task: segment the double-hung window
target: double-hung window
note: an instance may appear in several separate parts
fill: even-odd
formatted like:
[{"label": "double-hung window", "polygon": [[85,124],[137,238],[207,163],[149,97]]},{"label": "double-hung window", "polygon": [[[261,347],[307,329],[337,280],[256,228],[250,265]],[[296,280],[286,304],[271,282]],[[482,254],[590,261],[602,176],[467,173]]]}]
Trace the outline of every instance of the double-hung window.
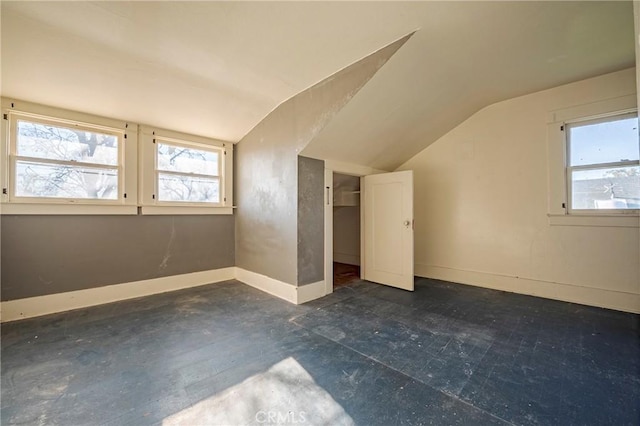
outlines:
[{"label": "double-hung window", "polygon": [[633,112],[592,119],[566,123],[566,175],[569,213],[595,214],[600,213],[632,213],[640,210],[640,173],[638,127],[638,112]]},{"label": "double-hung window", "polygon": [[197,204],[215,206],[221,205],[223,191],[221,187],[222,158],[224,154],[222,148],[158,137],[155,141],[155,159],[156,163],[155,174],[156,197],[159,204],[166,203],[174,203]]},{"label": "double-hung window", "polygon": [[233,144],[196,135],[183,133],[15,100],[2,98],[2,107],[0,143],[0,214],[121,214],[125,215],[148,214],[233,214]]},{"label": "double-hung window", "polygon": [[140,126],[141,154],[140,196],[139,200],[142,214],[232,214],[233,204],[232,196],[233,146],[225,142],[194,135],[146,126]]},{"label": "double-hung window", "polygon": [[121,203],[125,197],[123,172],[124,162],[124,130],[93,125],[84,123],[25,113],[9,112],[9,167],[8,186],[5,190],[11,202],[32,203],[67,203],[114,204]]}]

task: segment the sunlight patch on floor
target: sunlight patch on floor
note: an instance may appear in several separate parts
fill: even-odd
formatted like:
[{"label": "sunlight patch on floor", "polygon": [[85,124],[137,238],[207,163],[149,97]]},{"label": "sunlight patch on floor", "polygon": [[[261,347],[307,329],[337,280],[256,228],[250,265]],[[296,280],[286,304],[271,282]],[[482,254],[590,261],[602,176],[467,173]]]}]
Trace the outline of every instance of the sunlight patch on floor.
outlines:
[{"label": "sunlight patch on floor", "polygon": [[267,371],[250,377],[243,382],[164,419],[162,426],[206,424],[244,425],[249,424],[302,424],[325,425],[355,425],[354,421],[332,397],[329,393],[315,383],[310,375],[294,358],[290,357],[274,365]]}]

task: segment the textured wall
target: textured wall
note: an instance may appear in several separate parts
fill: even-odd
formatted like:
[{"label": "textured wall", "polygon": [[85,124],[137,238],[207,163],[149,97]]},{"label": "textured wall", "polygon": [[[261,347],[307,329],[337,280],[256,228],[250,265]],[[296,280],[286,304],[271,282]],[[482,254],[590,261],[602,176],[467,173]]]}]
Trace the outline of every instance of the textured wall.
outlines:
[{"label": "textured wall", "polygon": [[76,290],[186,273],[234,266],[234,217],[230,215],[203,216],[2,216],[1,223],[1,297],[3,301]]},{"label": "textured wall", "polygon": [[320,281],[324,279],[324,161],[298,156],[298,285],[303,285]]},{"label": "textured wall", "polygon": [[298,253],[297,216],[298,186],[297,177],[298,155],[301,151],[406,41],[406,37],[377,51],[331,76],[283,103],[273,111],[236,145],[237,155],[236,203],[238,207],[236,217],[236,263],[238,267],[294,285],[298,284]]}]

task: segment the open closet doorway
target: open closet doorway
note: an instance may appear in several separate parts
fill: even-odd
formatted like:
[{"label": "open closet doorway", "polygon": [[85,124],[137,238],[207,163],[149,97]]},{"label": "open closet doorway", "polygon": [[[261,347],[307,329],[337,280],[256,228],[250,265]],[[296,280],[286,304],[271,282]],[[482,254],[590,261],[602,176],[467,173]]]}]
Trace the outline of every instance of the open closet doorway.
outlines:
[{"label": "open closet doorway", "polygon": [[334,289],[334,279],[338,278],[338,285],[348,285],[360,279],[410,291],[414,291],[414,259],[413,180],[413,172],[409,170],[392,172],[383,172],[357,167],[339,171],[326,167],[325,172],[325,294],[331,294]]},{"label": "open closet doorway", "polygon": [[333,172],[333,205],[332,209],[333,219],[333,285],[334,289],[352,284],[360,279],[361,273],[360,269],[361,263],[361,226],[360,177]]}]

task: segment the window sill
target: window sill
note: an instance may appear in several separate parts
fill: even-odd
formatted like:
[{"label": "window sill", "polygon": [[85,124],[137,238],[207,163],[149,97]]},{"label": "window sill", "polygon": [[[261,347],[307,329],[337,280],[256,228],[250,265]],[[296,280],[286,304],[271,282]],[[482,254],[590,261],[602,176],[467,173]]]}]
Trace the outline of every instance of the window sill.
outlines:
[{"label": "window sill", "polygon": [[194,206],[141,206],[141,215],[232,215],[234,207],[216,207]]},{"label": "window sill", "polygon": [[2,203],[0,206],[0,214],[3,215],[137,215],[137,206],[133,205],[107,205],[85,204],[62,204],[52,203],[48,204],[44,203]]},{"label": "window sill", "polygon": [[232,215],[234,207],[213,207],[191,206],[147,206],[139,207],[135,205],[107,205],[64,203],[10,203],[4,202],[0,204],[0,215],[114,215],[136,215],[140,214],[145,215]]},{"label": "window sill", "polygon": [[608,215],[558,215],[548,214],[549,222],[550,226],[573,226],[596,227],[615,227],[638,228],[640,227],[640,217],[637,215]]}]

